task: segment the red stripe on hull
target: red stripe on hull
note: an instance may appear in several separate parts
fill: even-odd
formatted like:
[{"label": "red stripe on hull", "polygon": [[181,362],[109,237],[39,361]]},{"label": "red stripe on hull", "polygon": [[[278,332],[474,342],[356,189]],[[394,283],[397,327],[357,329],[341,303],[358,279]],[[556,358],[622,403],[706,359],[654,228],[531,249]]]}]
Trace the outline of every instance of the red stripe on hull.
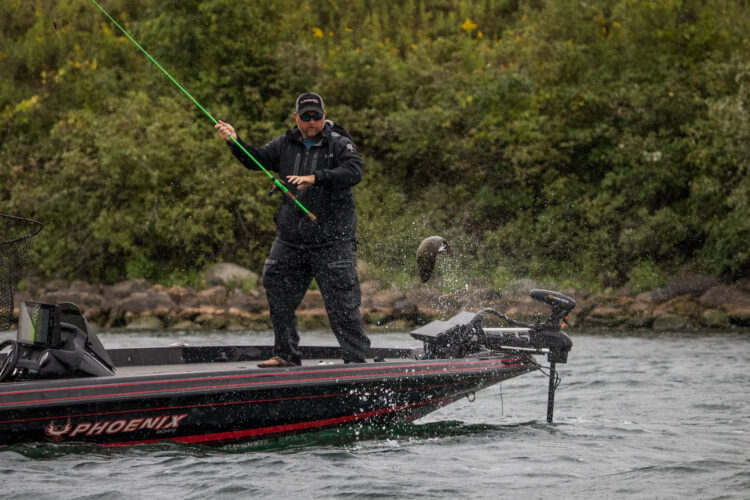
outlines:
[{"label": "red stripe on hull", "polygon": [[[227,375],[207,377],[197,377],[189,378],[145,381],[91,385],[72,387],[49,388],[20,391],[0,392],[0,396],[6,396],[39,392],[49,393],[58,391],[81,390],[134,386],[136,385],[193,382],[198,381],[221,380],[235,378],[247,378],[296,375],[305,374],[336,373],[341,373],[382,370],[386,368],[372,364],[372,366],[331,370],[310,370],[306,371],[296,370],[281,372],[266,372],[237,375]],[[481,364],[491,364],[526,361],[527,358],[516,358],[479,360],[451,363],[426,363],[403,365],[388,368],[392,369],[405,369],[438,366],[455,366]],[[312,380],[325,380],[321,378]]]},{"label": "red stripe on hull", "polygon": [[[104,398],[153,395],[157,395],[178,392],[188,392],[206,390],[248,387],[263,385],[275,385],[288,383],[288,380],[272,381],[267,380],[258,382],[212,385],[183,388],[174,388],[144,391],[138,391],[98,395],[76,396],[35,400],[29,401],[0,403],[0,406],[21,405],[67,401],[84,400],[98,398]],[[399,371],[374,375],[369,374],[361,375],[350,375],[346,377],[325,377],[294,380],[295,383],[335,381],[342,382],[364,378],[370,378],[374,376],[380,377],[403,376],[404,372],[400,366]],[[475,366],[466,368],[455,368],[449,371],[443,370],[422,370],[418,372],[409,372],[412,376],[417,375],[438,373],[448,375],[452,373],[476,370]],[[514,365],[503,365],[499,368],[511,368],[524,365],[519,363]],[[118,387],[115,385],[103,387]],[[171,379],[169,383],[175,383]]]},{"label": "red stripe on hull", "polygon": [[[186,409],[262,403],[325,398],[336,397],[347,397],[353,395],[348,393],[336,393],[317,395],[288,397],[284,398],[274,398],[212,403],[189,405],[169,406],[150,408],[78,414],[74,415],[67,415],[49,416],[1,421],[0,424],[4,424],[37,421],[58,420],[124,414],[147,412],[167,411],[182,410]],[[402,389],[374,390],[369,389],[365,391],[366,393],[403,392],[409,392],[413,390],[412,388]],[[441,384],[422,387],[418,390],[427,390],[436,389],[458,385],[458,383],[451,384]]]}]

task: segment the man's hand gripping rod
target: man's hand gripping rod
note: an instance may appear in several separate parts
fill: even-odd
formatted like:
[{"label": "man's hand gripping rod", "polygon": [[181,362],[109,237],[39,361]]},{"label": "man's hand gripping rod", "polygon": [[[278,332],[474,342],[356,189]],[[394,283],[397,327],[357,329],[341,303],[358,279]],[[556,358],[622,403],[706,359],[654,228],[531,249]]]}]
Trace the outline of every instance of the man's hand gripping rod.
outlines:
[{"label": "man's hand gripping rod", "polygon": [[[142,52],[187,96],[191,99],[196,106],[216,125],[218,122],[189,92],[166,71],[131,35],[114,20],[106,10],[95,0],[90,1]],[[265,168],[233,137],[231,137],[232,141],[238,147],[272,180],[273,184],[294,202],[312,221],[316,221],[315,215],[299,202],[296,198],[282,182]]]}]

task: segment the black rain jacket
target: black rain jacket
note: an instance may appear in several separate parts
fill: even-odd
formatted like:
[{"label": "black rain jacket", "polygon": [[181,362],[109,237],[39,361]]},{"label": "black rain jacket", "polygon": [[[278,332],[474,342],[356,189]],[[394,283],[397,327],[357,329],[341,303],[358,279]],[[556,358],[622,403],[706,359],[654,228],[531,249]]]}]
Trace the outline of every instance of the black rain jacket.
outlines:
[{"label": "black rain jacket", "polygon": [[[327,122],[317,143],[308,150],[302,141],[301,131],[296,127],[259,148],[252,148],[238,138],[238,142],[267,170],[277,172],[282,183],[290,175],[315,175],[315,185],[302,190],[291,184],[287,184],[288,189],[305,207],[318,218],[314,223],[287,195],[281,195],[282,201],[274,216],[278,238],[287,244],[300,248],[328,246],[357,239],[356,228],[357,220],[352,187],[361,181],[363,173],[363,159],[358,155],[355,144],[347,137],[333,130],[331,122]],[[261,170],[233,141],[227,141],[232,153],[248,169]]]}]

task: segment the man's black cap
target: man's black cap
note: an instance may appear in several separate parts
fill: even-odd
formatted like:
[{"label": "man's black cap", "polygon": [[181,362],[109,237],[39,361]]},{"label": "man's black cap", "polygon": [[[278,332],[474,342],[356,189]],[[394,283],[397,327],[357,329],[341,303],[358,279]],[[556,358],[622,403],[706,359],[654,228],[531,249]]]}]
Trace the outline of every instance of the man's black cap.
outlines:
[{"label": "man's black cap", "polygon": [[299,115],[306,113],[304,112],[312,111],[320,113],[324,113],[324,105],[323,100],[317,93],[303,93],[297,98],[296,105],[296,113]]}]

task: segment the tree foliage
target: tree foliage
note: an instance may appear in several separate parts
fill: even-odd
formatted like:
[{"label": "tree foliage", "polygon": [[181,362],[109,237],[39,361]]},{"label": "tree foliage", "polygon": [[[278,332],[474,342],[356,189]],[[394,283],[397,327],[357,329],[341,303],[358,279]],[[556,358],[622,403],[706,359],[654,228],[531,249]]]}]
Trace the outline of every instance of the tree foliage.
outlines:
[{"label": "tree foliage", "polygon": [[[293,99],[306,89],[320,92],[328,102],[329,116],[352,132],[365,159],[366,178],[357,189],[362,258],[376,271],[392,276],[413,274],[413,252],[421,238],[438,233],[461,245],[465,271],[497,277],[510,275],[642,285],[644,279],[686,267],[731,278],[750,275],[750,183],[748,173],[750,75],[748,38],[750,19],[747,4],[729,0],[603,0],[595,3],[566,0],[410,0],[403,3],[316,0],[263,2],[216,0],[106,0],[103,5],[213,116],[232,122],[247,141],[259,145],[290,127]],[[111,281],[133,276],[174,282],[188,279],[209,263],[228,259],[259,270],[274,234],[272,214],[278,200],[267,197],[268,178],[244,171],[217,138],[207,118],[87,0],[6,1],[0,4],[0,193],[1,211],[40,219],[46,226],[33,247],[33,267],[45,276]]]}]

